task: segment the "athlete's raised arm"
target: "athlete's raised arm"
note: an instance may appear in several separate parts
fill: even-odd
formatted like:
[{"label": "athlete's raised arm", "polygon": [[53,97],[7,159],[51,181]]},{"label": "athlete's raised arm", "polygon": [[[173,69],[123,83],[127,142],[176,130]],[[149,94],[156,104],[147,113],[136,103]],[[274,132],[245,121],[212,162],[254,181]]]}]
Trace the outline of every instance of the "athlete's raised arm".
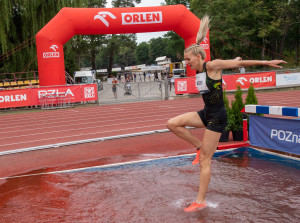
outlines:
[{"label": "athlete's raised arm", "polygon": [[282,66],[278,65],[283,63],[286,64],[287,62],[283,60],[269,60],[271,61],[265,60],[242,60],[235,59],[231,60],[214,60],[208,63],[207,64],[207,69],[210,70],[216,70],[231,69],[243,67],[257,66],[259,65],[264,66],[268,66],[276,68],[282,68]]}]

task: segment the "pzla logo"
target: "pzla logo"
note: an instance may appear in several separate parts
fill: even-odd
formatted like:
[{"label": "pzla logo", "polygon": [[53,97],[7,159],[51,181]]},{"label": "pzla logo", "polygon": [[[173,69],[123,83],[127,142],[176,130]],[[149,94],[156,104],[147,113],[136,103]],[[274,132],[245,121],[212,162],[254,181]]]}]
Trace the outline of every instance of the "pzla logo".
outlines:
[{"label": "pzla logo", "polygon": [[95,96],[95,94],[94,87],[85,87],[84,90],[84,94],[86,99],[89,98],[94,98]]},{"label": "pzla logo", "polygon": [[55,52],[44,52],[43,54],[43,58],[56,58],[60,57],[60,56],[59,52],[56,52],[58,48],[58,46],[56,45],[51,45],[49,48],[53,51]]},{"label": "pzla logo", "polygon": [[74,97],[74,95],[71,90],[71,89],[68,88],[67,91],[60,92],[58,89],[41,90],[38,91],[38,97],[40,98],[44,96],[50,95],[55,96],[62,95],[66,95],[64,96],[70,95]]},{"label": "pzla logo", "polygon": [[108,16],[113,19],[116,19],[116,15],[115,17],[111,12],[105,11],[100,11],[95,17],[94,15],[94,20],[98,19],[102,21],[107,27],[109,26],[109,22],[105,19],[106,17],[107,16]]}]

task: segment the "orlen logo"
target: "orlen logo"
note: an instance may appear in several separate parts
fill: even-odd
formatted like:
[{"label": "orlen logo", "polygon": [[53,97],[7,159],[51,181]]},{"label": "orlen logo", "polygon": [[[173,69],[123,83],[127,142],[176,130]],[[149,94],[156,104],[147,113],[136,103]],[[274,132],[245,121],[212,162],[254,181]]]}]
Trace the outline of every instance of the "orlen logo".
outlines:
[{"label": "orlen logo", "polygon": [[238,82],[242,85],[244,86],[244,82],[243,81],[247,82],[248,80],[244,77],[240,77],[235,81]]},{"label": "orlen logo", "polygon": [[121,13],[122,17],[122,25],[126,25],[143,24],[149,24],[158,23],[162,23],[162,12],[160,11],[156,11],[158,12],[141,12],[125,13]]},{"label": "orlen logo", "polygon": [[94,21],[97,19],[101,20],[108,28],[109,24],[108,22],[105,18],[107,17],[105,16],[108,16],[113,19],[117,19],[115,18],[117,17],[110,12],[106,11],[101,11],[95,16],[94,17]]},{"label": "orlen logo", "polygon": [[51,89],[49,90],[39,90],[38,93],[38,97],[40,98],[44,96],[51,95],[55,96],[60,95],[70,95],[74,96],[74,95],[71,90],[72,89],[67,89],[67,91],[59,92],[59,90],[57,89]]},{"label": "orlen logo", "polygon": [[57,52],[55,51],[59,48],[58,47],[57,45],[52,45],[51,44],[50,49],[55,52],[47,52],[43,53],[43,58],[56,58],[60,57],[60,56],[59,52]]},{"label": "orlen logo", "polygon": [[209,49],[208,39],[206,36],[203,42],[205,42],[199,45],[204,49]]},{"label": "orlen logo", "polygon": [[94,98],[95,96],[95,94],[94,87],[85,87],[84,90],[84,95],[86,99],[89,98]]},{"label": "orlen logo", "polygon": [[49,48],[56,52],[56,49],[58,49],[58,46],[57,45],[53,45]]},{"label": "orlen logo", "polygon": [[177,85],[178,91],[187,91],[187,82],[185,81],[177,81]]}]

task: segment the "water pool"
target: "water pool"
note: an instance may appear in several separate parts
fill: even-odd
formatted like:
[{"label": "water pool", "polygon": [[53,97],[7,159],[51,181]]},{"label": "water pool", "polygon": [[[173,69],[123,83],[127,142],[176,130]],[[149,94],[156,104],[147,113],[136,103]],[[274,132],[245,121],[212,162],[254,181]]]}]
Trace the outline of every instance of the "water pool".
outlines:
[{"label": "water pool", "polygon": [[[188,155],[123,164],[110,165],[86,168],[49,174],[39,174],[42,170],[30,173],[26,176],[8,179],[6,183],[0,185],[0,210],[1,222],[165,222],[268,222],[299,222],[300,216],[299,210],[300,206],[300,161],[266,153],[250,148],[240,148],[227,152],[219,152],[215,154],[212,164],[212,176],[207,196],[208,208],[198,212],[188,213],[183,212],[183,208],[195,199],[198,189],[199,167],[190,165],[195,156]],[[38,175],[29,175],[38,172]]]}]

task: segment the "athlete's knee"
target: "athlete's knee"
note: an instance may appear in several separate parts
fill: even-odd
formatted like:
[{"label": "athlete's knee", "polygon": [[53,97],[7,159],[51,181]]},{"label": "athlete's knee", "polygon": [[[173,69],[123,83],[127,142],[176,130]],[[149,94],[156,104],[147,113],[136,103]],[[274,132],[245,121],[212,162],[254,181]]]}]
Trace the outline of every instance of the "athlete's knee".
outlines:
[{"label": "athlete's knee", "polygon": [[199,157],[199,163],[201,168],[208,167],[210,167],[211,163],[211,157],[206,153],[204,152],[206,151],[201,150]]},{"label": "athlete's knee", "polygon": [[177,126],[178,126],[176,120],[173,118],[172,118],[168,120],[167,123],[167,127],[170,131],[174,131]]}]

